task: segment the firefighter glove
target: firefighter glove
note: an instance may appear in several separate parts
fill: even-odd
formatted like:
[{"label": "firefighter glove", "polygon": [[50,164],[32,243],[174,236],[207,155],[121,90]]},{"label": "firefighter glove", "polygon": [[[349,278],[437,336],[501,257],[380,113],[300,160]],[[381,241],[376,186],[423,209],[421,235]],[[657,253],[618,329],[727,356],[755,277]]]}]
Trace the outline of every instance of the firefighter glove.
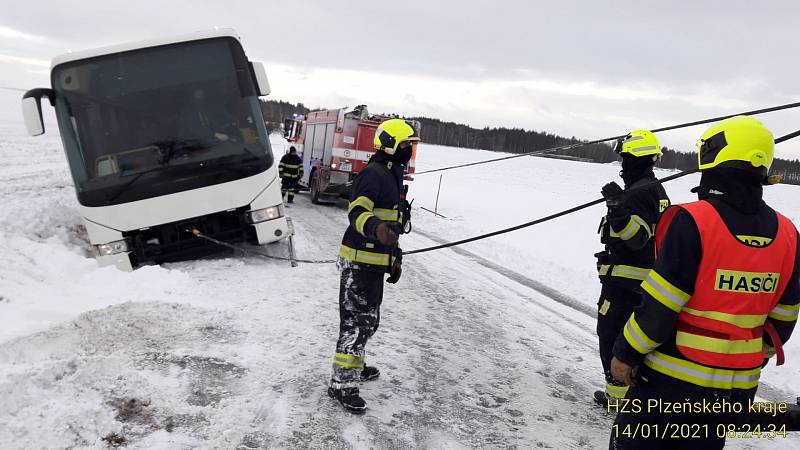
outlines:
[{"label": "firefighter glove", "polygon": [[387,278],[386,282],[391,284],[395,284],[400,280],[402,273],[402,266],[400,261],[396,260],[393,264],[389,272],[390,276]]},{"label": "firefighter glove", "polygon": [[389,246],[397,244],[398,240],[398,234],[393,228],[388,221],[383,221],[377,226],[375,233],[377,239],[381,244]]},{"label": "firefighter glove", "polygon": [[634,386],[637,384],[636,375],[633,367],[613,356],[611,364],[612,377],[618,381],[623,382],[628,386]]},{"label": "firefighter glove", "polygon": [[616,208],[622,206],[623,200],[622,195],[624,191],[616,182],[610,182],[602,187],[601,192],[602,195],[606,201],[607,206],[611,209],[612,208]]}]

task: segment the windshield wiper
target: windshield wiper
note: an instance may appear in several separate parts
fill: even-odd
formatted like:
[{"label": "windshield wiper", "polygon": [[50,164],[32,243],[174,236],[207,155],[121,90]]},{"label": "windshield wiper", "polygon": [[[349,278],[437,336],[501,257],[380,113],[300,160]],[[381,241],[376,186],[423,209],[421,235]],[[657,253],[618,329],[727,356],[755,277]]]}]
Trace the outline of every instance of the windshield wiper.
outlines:
[{"label": "windshield wiper", "polygon": [[176,153],[180,150],[206,148],[200,142],[195,140],[179,141],[171,140],[173,141],[159,141],[152,144],[158,147],[162,152],[159,156],[158,162],[159,166],[140,172],[135,175],[118,189],[114,194],[107,198],[107,204],[111,204],[116,200],[144,175],[157,171],[163,170],[169,167],[170,162]]},{"label": "windshield wiper", "polygon": [[135,175],[128,181],[119,188],[111,197],[107,198],[107,204],[111,204],[123,194],[132,185],[137,181],[144,175],[150,173],[164,169],[165,167],[159,166],[140,172]]}]

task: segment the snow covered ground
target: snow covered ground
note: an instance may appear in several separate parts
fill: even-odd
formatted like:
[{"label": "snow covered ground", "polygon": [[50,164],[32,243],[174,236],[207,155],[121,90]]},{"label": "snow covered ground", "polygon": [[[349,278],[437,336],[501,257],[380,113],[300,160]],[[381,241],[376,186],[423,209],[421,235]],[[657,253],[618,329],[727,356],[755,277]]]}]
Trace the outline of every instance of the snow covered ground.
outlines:
[{"label": "snow covered ground", "polygon": [[[276,261],[230,256],[145,268],[129,273],[98,267],[90,258],[70,179],[57,134],[30,139],[18,121],[0,123],[0,337],[0,448],[103,448],[120,441],[130,448],[558,448],[604,448],[612,418],[591,403],[590,393],[601,386],[592,313],[598,292],[592,254],[599,249],[595,233],[601,209],[597,207],[547,224],[464,247],[407,257],[402,282],[386,289],[380,330],[368,347],[368,362],[382,368],[382,377],[362,387],[370,410],[361,418],[346,413],[324,394],[336,335],[338,277],[334,266],[301,264],[297,269]],[[446,219],[415,209],[415,234],[403,237],[403,248],[410,250],[522,222],[595,198],[601,184],[615,177],[618,167],[523,157],[505,163],[444,173],[439,209]],[[347,218],[342,205],[316,207],[303,194],[289,210],[297,230],[297,250],[301,257],[327,259],[334,255]],[[786,368],[766,370],[764,395],[775,400],[800,392],[791,382],[800,378],[800,345],[792,342]],[[494,153],[422,145],[417,170],[498,156]],[[768,200],[796,220],[800,220],[800,203],[791,186],[770,188]],[[411,189],[416,205],[433,209],[438,175],[420,175]],[[787,448],[800,442],[792,438],[783,442],[731,442],[729,448]],[[691,181],[678,181],[667,187],[674,200],[687,200]],[[276,255],[286,251],[282,243],[267,248]]]}]

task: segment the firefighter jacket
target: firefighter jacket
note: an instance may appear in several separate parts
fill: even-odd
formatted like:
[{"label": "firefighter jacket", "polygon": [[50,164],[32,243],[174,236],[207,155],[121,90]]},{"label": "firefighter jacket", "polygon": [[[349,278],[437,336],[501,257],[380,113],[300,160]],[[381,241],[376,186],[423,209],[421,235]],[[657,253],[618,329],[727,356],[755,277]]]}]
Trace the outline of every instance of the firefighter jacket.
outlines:
[{"label": "firefighter jacket", "polygon": [[303,174],[303,160],[296,154],[288,153],[281,158],[278,168],[280,178],[287,178],[295,180],[299,180]]},{"label": "firefighter jacket", "polygon": [[597,254],[597,268],[601,282],[632,290],[637,290],[652,266],[654,258],[652,237],[654,228],[661,214],[669,205],[669,199],[663,187],[658,183],[645,188],[633,189],[657,180],[651,170],[646,175],[625,188],[622,207],[610,209],[601,222],[599,229],[601,243],[605,244],[605,250]]},{"label": "firefighter jacket", "polygon": [[403,218],[401,194],[402,190],[403,166],[392,162],[384,152],[378,152],[373,155],[365,169],[356,176],[351,189],[351,198],[348,211],[349,225],[343,237],[339,254],[340,262],[354,263],[364,269],[387,272],[396,258],[400,257],[400,251],[395,247],[385,246],[379,242],[375,234],[378,226],[382,221],[392,222],[395,230],[399,236]]},{"label": "firefighter jacket", "polygon": [[642,284],[643,302],[635,308],[614,346],[614,356],[632,366],[643,364],[650,369],[671,377],[703,387],[722,389],[753,389],[757,387],[762,363],[774,353],[773,338],[762,330],[772,328],[776,339],[785,342],[790,336],[800,311],[800,258],[798,254],[798,234],[793,224],[761,201],[756,212],[745,213],[723,199],[713,197],[707,200],[668,209],[658,226],[656,240],[658,253],[653,269]]}]

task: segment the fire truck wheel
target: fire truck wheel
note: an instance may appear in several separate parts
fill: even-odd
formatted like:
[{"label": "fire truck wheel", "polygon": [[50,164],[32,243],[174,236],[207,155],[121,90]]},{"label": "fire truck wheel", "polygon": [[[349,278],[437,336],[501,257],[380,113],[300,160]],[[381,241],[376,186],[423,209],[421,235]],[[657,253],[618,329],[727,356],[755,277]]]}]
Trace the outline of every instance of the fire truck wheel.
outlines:
[{"label": "fire truck wheel", "polygon": [[313,173],[310,182],[310,195],[312,204],[318,204],[320,203],[319,199],[318,182],[316,178]]}]

